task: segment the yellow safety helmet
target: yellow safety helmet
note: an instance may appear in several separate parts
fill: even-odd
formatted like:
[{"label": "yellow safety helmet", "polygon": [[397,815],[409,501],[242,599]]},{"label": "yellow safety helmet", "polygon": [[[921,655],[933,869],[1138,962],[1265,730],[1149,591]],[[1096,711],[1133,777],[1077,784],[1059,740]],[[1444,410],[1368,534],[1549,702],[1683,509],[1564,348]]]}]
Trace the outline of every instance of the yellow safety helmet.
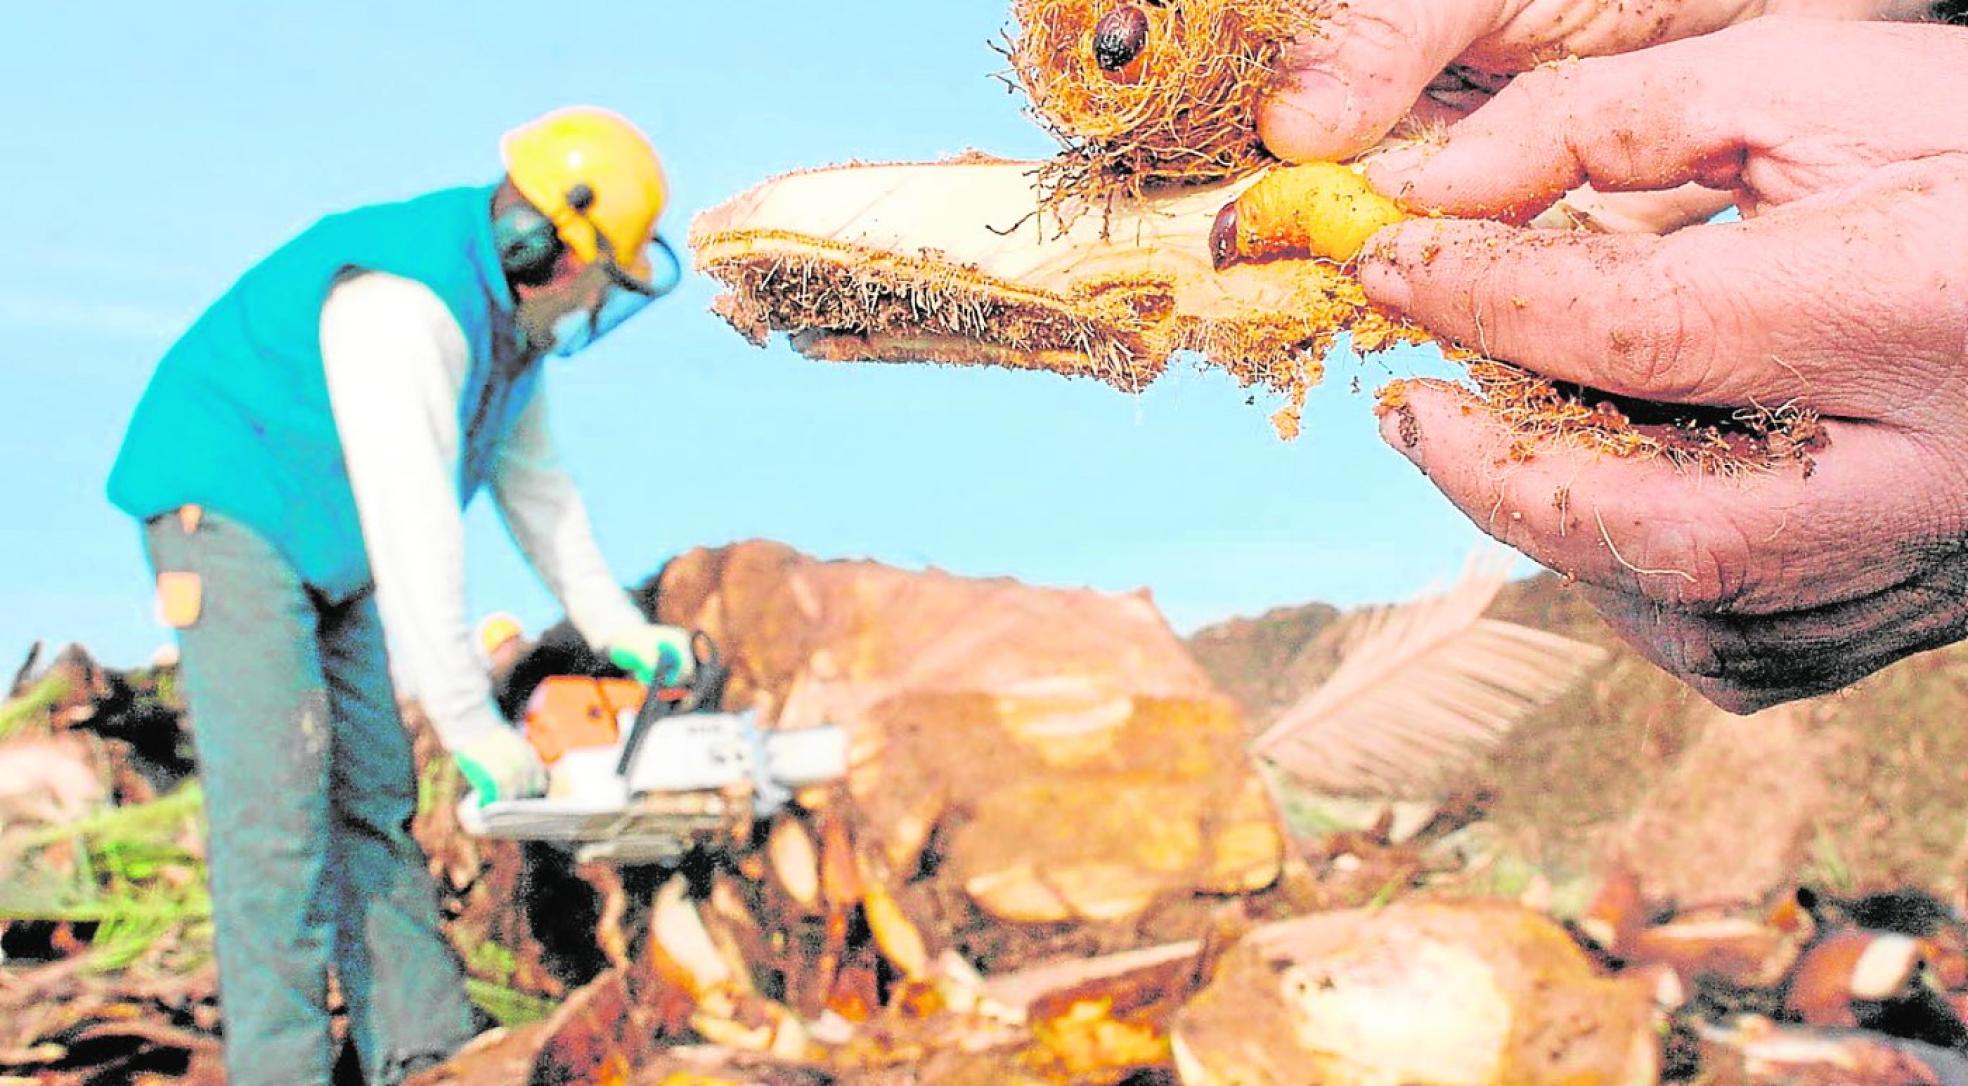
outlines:
[{"label": "yellow safety helmet", "polygon": [[524,635],[524,628],[515,616],[504,612],[497,612],[481,619],[476,630],[478,645],[482,655],[488,659],[501,648]]},{"label": "yellow safety helmet", "polygon": [[560,239],[580,259],[592,263],[605,247],[620,268],[639,279],[649,279],[651,268],[647,250],[668,195],[661,161],[643,133],[624,117],[599,107],[577,106],[554,111],[507,132],[501,140],[501,154],[509,179],[521,195],[552,222]]}]

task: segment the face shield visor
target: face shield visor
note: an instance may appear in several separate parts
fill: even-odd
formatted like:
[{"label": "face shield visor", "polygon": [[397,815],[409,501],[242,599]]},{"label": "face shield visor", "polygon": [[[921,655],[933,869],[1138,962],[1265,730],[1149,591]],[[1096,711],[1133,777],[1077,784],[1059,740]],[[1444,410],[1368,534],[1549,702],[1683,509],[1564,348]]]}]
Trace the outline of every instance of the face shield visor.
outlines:
[{"label": "face shield visor", "polygon": [[674,290],[681,280],[681,263],[666,240],[659,235],[651,237],[638,264],[648,269],[648,279],[637,276],[622,265],[605,236],[597,228],[595,235],[599,251],[595,259],[575,282],[576,293],[598,290],[592,307],[570,311],[553,322],[551,353],[566,358],[581,352],[657,299]]}]

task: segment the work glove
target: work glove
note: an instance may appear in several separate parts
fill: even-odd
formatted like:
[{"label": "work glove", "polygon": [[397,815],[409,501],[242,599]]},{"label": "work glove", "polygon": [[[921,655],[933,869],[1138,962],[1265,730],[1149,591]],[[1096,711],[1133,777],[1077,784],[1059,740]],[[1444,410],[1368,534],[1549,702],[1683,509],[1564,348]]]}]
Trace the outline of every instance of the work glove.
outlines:
[{"label": "work glove", "polygon": [[544,795],[547,785],[546,770],[534,748],[516,731],[509,727],[499,726],[484,730],[453,748],[451,754],[455,764],[475,795],[479,806],[499,801],[531,798]]},{"label": "work glove", "polygon": [[608,637],[603,646],[612,663],[645,684],[672,686],[689,681],[695,671],[695,660],[691,645],[692,633],[676,626],[645,624]]}]

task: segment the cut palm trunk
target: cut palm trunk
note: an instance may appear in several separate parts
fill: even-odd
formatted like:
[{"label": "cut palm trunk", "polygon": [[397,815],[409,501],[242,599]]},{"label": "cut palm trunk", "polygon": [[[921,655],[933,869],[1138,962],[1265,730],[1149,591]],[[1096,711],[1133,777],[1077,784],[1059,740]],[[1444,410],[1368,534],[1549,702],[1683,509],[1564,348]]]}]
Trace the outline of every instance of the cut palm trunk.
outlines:
[{"label": "cut palm trunk", "polygon": [[1849,1031],[1826,1031],[1779,1027],[1767,1021],[1750,1020],[1735,1028],[1715,1028],[1702,1031],[1712,1053],[1709,1062],[1718,1066],[1732,1061],[1740,1069],[1741,1079],[1757,1086],[1954,1086],[1968,1086],[1968,1060],[1960,1051],[1889,1036]]},{"label": "cut palm trunk", "polygon": [[1590,1083],[1633,1086],[1655,1083],[1659,1056],[1649,992],[1639,984],[1599,977],[1561,927],[1538,915],[1509,905],[1409,905],[1314,915],[1258,929],[1228,953],[1210,986],[1175,1016],[1174,1057],[1185,1086],[1301,1081],[1336,1086],[1488,1086]]},{"label": "cut palm trunk", "polygon": [[773,544],[746,544],[680,556],[655,586],[657,617],[712,636],[731,666],[724,707],[756,710],[763,728],[779,730],[832,722],[848,734],[854,753],[845,782],[805,793],[747,837],[651,890],[640,876],[583,871],[602,893],[601,926],[626,940],[616,952],[633,1014],[666,1043],[699,1040],[786,1068],[820,1066],[855,1075],[934,1061],[936,1053],[979,1055],[978,1081],[1016,1081],[1009,1070],[1042,1068],[1051,1081],[1104,1082],[1166,1063],[1166,1022],[1175,1005],[1119,982],[1045,1002],[1029,1021],[989,996],[983,976],[1059,957],[1201,936],[1228,899],[1279,916],[1285,838],[1268,794],[1244,750],[1249,732],[1145,597],[1036,588],[851,562],[817,562]]},{"label": "cut palm trunk", "polygon": [[[1274,897],[1284,864],[1284,836],[1276,811],[1245,750],[1248,732],[1152,606],[1140,597],[1047,589],[849,562],[817,562],[772,544],[742,544],[686,554],[671,564],[655,589],[663,620],[709,631],[733,665],[726,703],[759,708],[763,727],[841,726],[855,751],[846,783],[817,816],[786,814],[766,837],[765,881],[784,904],[759,908],[762,919],[799,932],[804,919],[847,912],[865,924],[892,971],[920,980],[946,948],[993,972],[1015,969],[1060,951],[1116,950],[1200,934],[1222,896]],[[815,931],[814,949],[834,947]]]},{"label": "cut palm trunk", "polygon": [[819,359],[980,363],[1093,377],[1135,392],[1162,375],[1175,351],[1196,351],[1247,385],[1261,385],[1286,396],[1289,416],[1323,374],[1323,360],[1343,333],[1360,349],[1377,349],[1413,336],[1367,302],[1357,282],[1332,262],[1284,261],[1212,268],[1211,233],[1218,213],[1248,182],[1166,190],[1098,202],[1046,202],[1038,177],[1041,163],[972,156],[935,163],[842,166],[777,177],[697,217],[690,234],[698,268],[732,289],[714,308],[756,344],[775,331],[789,332],[797,350]]}]

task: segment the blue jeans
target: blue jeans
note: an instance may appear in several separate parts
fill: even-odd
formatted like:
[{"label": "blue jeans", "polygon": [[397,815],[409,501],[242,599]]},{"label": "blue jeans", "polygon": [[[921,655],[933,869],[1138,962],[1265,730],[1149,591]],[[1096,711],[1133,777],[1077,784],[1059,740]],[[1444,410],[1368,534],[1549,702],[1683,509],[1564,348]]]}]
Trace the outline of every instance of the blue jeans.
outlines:
[{"label": "blue jeans", "polygon": [[373,590],[333,602],[306,586],[274,548],[250,529],[209,514],[188,533],[175,515],[148,521],[144,536],[154,570],[195,572],[203,585],[200,614],[178,632],[182,672],[210,827],[209,858],[229,1081],[235,1086],[329,1084],[333,1052],[327,996],[331,967],[342,988],[365,1077],[371,1083],[394,1083],[407,1063],[451,1053],[472,1034],[459,962],[439,930],[435,891],[423,853],[409,832],[418,794],[410,744],[397,710]]}]

